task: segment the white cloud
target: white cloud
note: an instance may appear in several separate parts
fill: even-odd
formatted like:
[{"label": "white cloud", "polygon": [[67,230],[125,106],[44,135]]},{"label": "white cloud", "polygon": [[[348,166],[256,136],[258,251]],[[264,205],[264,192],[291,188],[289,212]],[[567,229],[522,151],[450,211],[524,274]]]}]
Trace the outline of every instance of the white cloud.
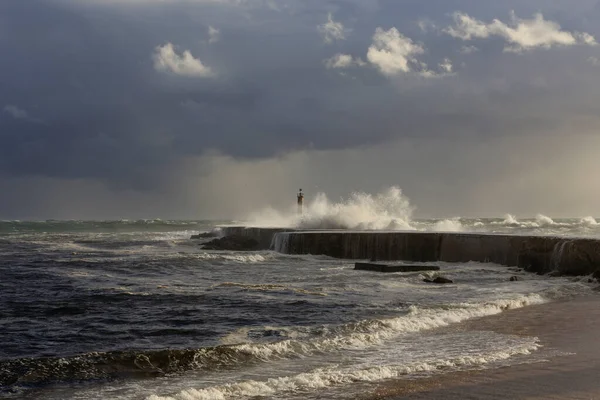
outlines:
[{"label": "white cloud", "polygon": [[213,27],[214,26],[209,26],[208,28],[209,40],[209,44],[216,43],[220,38],[220,30]]},{"label": "white cloud", "polygon": [[417,72],[419,76],[426,78],[440,78],[454,75],[454,67],[452,62],[449,58],[445,58],[442,62],[438,64],[438,71],[430,70],[427,64],[423,62],[418,63],[420,68]]},{"label": "white cloud", "polygon": [[594,36],[588,33],[582,32],[584,33],[577,33],[576,35],[580,42],[581,43],[588,45],[594,46],[598,44]]},{"label": "white cloud", "polygon": [[535,14],[532,19],[520,19],[511,13],[511,21],[507,24],[497,19],[489,23],[475,19],[464,13],[457,12],[453,15],[455,24],[445,29],[444,32],[451,36],[467,41],[477,38],[487,38],[491,36],[503,37],[509,44],[504,50],[517,52],[538,48],[549,48],[553,46],[568,46],[580,44],[587,45],[596,45],[597,43],[594,37],[588,33],[570,32],[562,30],[558,23],[546,20],[541,13]]},{"label": "white cloud", "polygon": [[157,46],[153,55],[155,71],[164,72],[170,72],[177,75],[192,77],[210,77],[215,75],[211,68],[203,64],[199,59],[194,57],[189,50],[185,50],[181,55],[176,53],[174,46],[170,43],[168,43],[163,46]]},{"label": "white cloud", "polygon": [[592,56],[588,58],[588,62],[595,66],[600,66],[600,59],[598,57]]},{"label": "white cloud", "polygon": [[14,105],[5,105],[2,111],[10,115],[14,118],[17,119],[29,119],[28,113],[24,110]]},{"label": "white cloud", "polygon": [[476,47],[471,45],[469,46],[462,46],[460,50],[460,53],[463,54],[471,54],[476,52],[480,50]]},{"label": "white cloud", "polygon": [[363,66],[366,64],[363,60],[359,58],[355,58],[350,55],[346,54],[339,53],[326,60],[324,60],[326,68],[330,69],[339,68],[347,68],[355,66]]},{"label": "white cloud", "polygon": [[32,123],[38,124],[42,124],[47,125],[44,121],[31,115],[25,110],[15,105],[5,105],[1,111],[11,116],[12,118],[25,121]]},{"label": "white cloud", "polygon": [[442,72],[449,74],[453,72],[453,65],[450,59],[446,58],[445,58],[442,63],[439,64],[439,67]]},{"label": "white cloud", "polygon": [[389,76],[410,72],[412,68],[411,64],[417,63],[415,56],[424,53],[424,48],[403,35],[394,27],[386,31],[379,27],[375,31],[372,45],[368,48],[367,55],[367,60],[372,64],[379,69],[382,74]]},{"label": "white cloud", "polygon": [[419,28],[422,32],[426,33],[430,31],[435,31],[437,28],[434,22],[429,19],[425,18],[426,19],[420,19],[417,23],[417,24]]},{"label": "white cloud", "polygon": [[318,30],[321,34],[325,43],[331,43],[336,40],[343,40],[346,38],[345,34],[346,30],[341,22],[337,22],[333,20],[331,12],[329,13],[327,22],[323,24],[318,26]]}]

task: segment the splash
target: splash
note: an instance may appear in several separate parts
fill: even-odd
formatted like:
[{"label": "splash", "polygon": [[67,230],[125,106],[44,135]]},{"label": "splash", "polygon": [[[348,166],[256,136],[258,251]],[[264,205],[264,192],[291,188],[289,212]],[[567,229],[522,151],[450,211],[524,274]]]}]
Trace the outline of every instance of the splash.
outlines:
[{"label": "splash", "polygon": [[504,222],[503,220],[502,225],[515,226],[520,224],[519,222],[514,215],[508,214],[506,214],[505,217]]},{"label": "splash", "polygon": [[591,216],[588,216],[581,219],[580,222],[581,225],[590,226],[597,226],[598,224],[598,223],[595,218]]},{"label": "splash", "polygon": [[354,192],[346,199],[342,199],[338,202],[331,202],[324,193],[318,193],[313,200],[306,205],[303,215],[299,217],[292,209],[286,213],[281,213],[271,208],[267,208],[250,216],[249,221],[255,226],[268,227],[266,226],[293,227],[307,229],[339,229],[412,230],[416,229],[410,225],[413,210],[408,199],[403,194],[400,188],[395,186],[374,195],[362,192]]},{"label": "splash", "polygon": [[538,214],[535,219],[538,226],[541,227],[548,226],[556,224],[555,223],[551,218],[546,216],[542,214]]},{"label": "splash", "polygon": [[447,219],[436,222],[432,228],[433,231],[440,232],[460,232],[463,230],[463,226],[459,218],[453,219]]}]

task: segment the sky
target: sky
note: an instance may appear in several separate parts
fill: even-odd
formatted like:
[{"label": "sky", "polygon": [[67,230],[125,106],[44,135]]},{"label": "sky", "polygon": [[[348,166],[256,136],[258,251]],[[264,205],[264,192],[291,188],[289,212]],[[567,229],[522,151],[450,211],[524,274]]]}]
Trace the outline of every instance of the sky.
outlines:
[{"label": "sky", "polygon": [[600,0],[508,0],[504,1],[452,0],[2,0],[0,8],[0,219],[239,218],[268,205],[281,210],[293,206],[298,188],[303,188],[308,200],[321,191],[334,201],[357,191],[375,193],[397,185],[409,199],[417,217],[489,216],[546,214],[555,217],[600,216],[600,45]]}]

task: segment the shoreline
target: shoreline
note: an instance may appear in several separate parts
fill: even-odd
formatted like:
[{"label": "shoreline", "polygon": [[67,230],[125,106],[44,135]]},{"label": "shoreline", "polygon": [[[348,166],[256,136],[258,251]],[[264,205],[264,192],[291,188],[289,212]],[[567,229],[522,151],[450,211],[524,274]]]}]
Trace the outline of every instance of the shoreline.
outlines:
[{"label": "shoreline", "polygon": [[395,380],[375,385],[370,395],[363,396],[363,400],[436,399],[568,399],[587,399],[600,398],[600,344],[597,339],[600,331],[600,294],[595,293],[503,312],[502,314],[467,321],[449,329],[456,331],[491,331],[502,334],[537,337],[542,348],[537,351],[549,355],[544,362],[523,363],[504,367],[477,370],[453,372],[425,378],[415,379]]}]

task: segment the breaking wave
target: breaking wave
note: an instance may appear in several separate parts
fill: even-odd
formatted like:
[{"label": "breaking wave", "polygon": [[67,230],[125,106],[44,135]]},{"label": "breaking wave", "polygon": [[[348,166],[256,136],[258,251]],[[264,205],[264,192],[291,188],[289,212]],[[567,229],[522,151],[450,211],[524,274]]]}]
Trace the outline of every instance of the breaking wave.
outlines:
[{"label": "breaking wave", "polygon": [[515,216],[510,214],[506,214],[505,217],[504,221],[502,221],[501,225],[507,225],[512,226],[519,225],[519,223]]},{"label": "breaking wave", "polygon": [[233,253],[229,254],[223,253],[204,252],[193,255],[195,258],[203,260],[211,260],[220,261],[218,260],[229,261],[239,263],[246,263],[251,264],[265,262],[270,258],[269,256],[262,254],[253,253],[249,254],[245,254]]},{"label": "breaking wave", "polygon": [[595,218],[591,217],[592,216],[588,216],[581,219],[580,222],[581,225],[590,226],[595,226],[599,225]]},{"label": "breaking wave", "polygon": [[336,203],[329,200],[324,193],[318,193],[313,200],[305,206],[304,213],[300,217],[293,209],[286,213],[280,213],[272,209],[266,209],[250,216],[249,221],[255,226],[265,226],[294,227],[306,229],[356,229],[399,230],[412,230],[411,221],[413,210],[408,199],[402,193],[401,189],[395,186],[375,195],[362,192],[352,193],[348,198]]},{"label": "breaking wave", "polygon": [[432,231],[441,232],[459,232],[463,230],[463,226],[460,219],[447,219],[436,222],[431,229]]},{"label": "breaking wave", "polygon": [[555,223],[550,217],[540,214],[539,213],[536,217],[536,222],[538,225],[540,227],[552,225],[556,224]]},{"label": "breaking wave", "polygon": [[505,360],[517,355],[528,355],[539,348],[537,341],[534,337],[533,339],[519,341],[508,348],[500,351],[491,351],[481,354],[431,360],[402,364],[369,366],[365,368],[337,367],[319,368],[306,373],[269,379],[265,381],[250,380],[198,389],[192,388],[184,390],[174,396],[149,396],[147,400],[188,400],[221,399],[237,397],[271,396],[284,393],[328,388],[334,386],[359,382],[375,382],[416,373],[430,372],[451,368],[457,369],[482,366],[488,364]]},{"label": "breaking wave", "polygon": [[506,214],[502,219],[494,218],[480,218],[474,219],[463,217],[432,219],[413,219],[414,208],[398,186],[393,186],[377,194],[356,192],[338,202],[333,202],[323,193],[316,194],[313,199],[305,205],[303,214],[299,216],[296,209],[292,208],[285,212],[279,212],[272,208],[253,213],[245,220],[249,226],[306,229],[390,230],[409,230],[437,232],[523,233],[534,233],[540,235],[600,235],[596,230],[600,225],[593,217],[570,219],[555,219],[540,213],[531,218],[518,219],[514,214]]},{"label": "breaking wave", "polygon": [[[299,333],[292,328],[285,328],[276,336],[284,340],[273,342],[251,342],[251,338],[240,335],[238,339],[246,339],[244,343],[196,349],[176,350],[98,352],[63,358],[28,358],[0,361],[0,386],[26,386],[68,381],[134,377],[149,377],[190,370],[216,370],[247,364],[289,358],[305,357],[319,353],[364,349],[382,344],[403,334],[429,330],[474,318],[501,313],[505,310],[546,302],[544,298],[536,293],[509,299],[496,300],[484,303],[467,303],[435,309],[423,309],[413,306],[409,307],[405,314],[393,318],[366,320],[335,326],[323,326],[306,332],[306,328],[298,327]],[[273,327],[264,335],[273,336]],[[230,282],[231,286],[241,285]]]}]

